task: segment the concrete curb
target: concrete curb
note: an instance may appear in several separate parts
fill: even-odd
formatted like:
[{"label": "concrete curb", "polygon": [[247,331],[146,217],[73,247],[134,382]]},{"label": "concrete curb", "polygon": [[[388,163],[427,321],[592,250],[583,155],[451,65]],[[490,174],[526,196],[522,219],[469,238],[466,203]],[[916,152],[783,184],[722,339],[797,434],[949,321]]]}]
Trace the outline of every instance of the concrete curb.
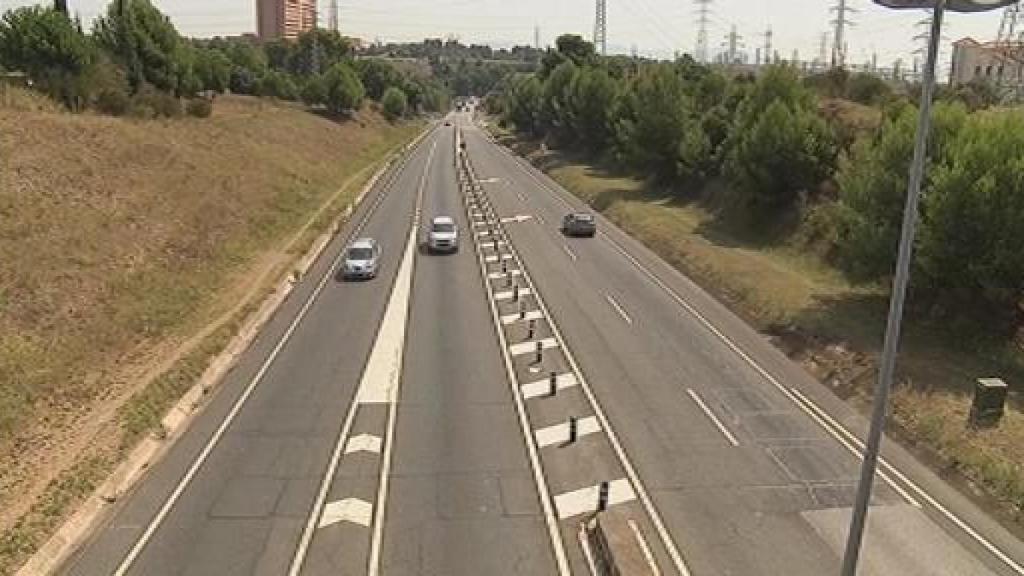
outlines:
[{"label": "concrete curb", "polygon": [[32,576],[52,574],[80,547],[105,514],[138,483],[150,466],[157,462],[172,447],[204,405],[204,400],[234,366],[239,356],[244,352],[298,283],[306,274],[383,175],[396,161],[415,147],[435,126],[430,125],[399,151],[391,155],[375,172],[355,197],[335,220],[329,230],[318,237],[290,274],[278,283],[274,290],[246,320],[242,327],[220,354],[214,357],[196,382],[165,415],[161,421],[162,433],[149,435],[139,443],[108,477],[79,507],[65,522],[29,559],[17,572],[17,576]]}]

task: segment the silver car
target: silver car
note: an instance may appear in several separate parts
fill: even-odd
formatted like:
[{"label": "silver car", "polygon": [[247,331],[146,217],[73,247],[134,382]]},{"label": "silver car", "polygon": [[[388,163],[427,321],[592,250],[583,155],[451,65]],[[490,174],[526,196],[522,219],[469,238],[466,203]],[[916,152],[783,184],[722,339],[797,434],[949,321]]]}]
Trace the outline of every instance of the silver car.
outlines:
[{"label": "silver car", "polygon": [[427,247],[430,252],[454,252],[458,251],[459,242],[458,239],[458,229],[454,219],[448,216],[437,216],[431,221],[427,241]]},{"label": "silver car", "polygon": [[344,279],[369,279],[377,276],[381,251],[378,242],[371,238],[360,238],[351,243],[346,250],[342,271]]}]

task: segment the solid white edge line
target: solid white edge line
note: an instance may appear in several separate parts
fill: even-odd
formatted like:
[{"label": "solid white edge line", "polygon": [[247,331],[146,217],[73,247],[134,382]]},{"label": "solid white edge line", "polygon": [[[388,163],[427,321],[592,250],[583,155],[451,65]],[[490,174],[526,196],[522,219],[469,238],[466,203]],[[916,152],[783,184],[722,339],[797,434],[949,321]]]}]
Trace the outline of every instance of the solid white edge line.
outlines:
[{"label": "solid white edge line", "polygon": [[[123,576],[130,568],[210,455],[279,354],[328,282],[344,256],[345,252],[343,248],[331,262],[324,274],[287,329],[220,424],[169,496],[116,569],[113,576]],[[385,198],[395,180],[391,179],[383,185],[374,202],[349,235],[349,239],[356,237]],[[397,176],[406,165],[411,154],[406,154],[397,168],[391,173]]]},{"label": "solid white edge line", "polygon": [[[298,576],[301,572],[304,561],[324,508],[328,494],[350,434],[352,425],[359,406],[358,397],[360,391],[358,384],[352,397],[348,411],[330,460],[326,469],[319,489],[304,530],[301,536],[288,571],[288,576]],[[395,284],[397,284],[402,263],[398,263],[400,268],[396,271]],[[407,160],[402,167],[403,170],[408,163]],[[415,232],[415,223],[412,228]]]},{"label": "solid white edge line", "polygon": [[634,534],[634,536],[648,564],[652,576],[660,576],[660,570],[655,560],[654,556],[646,539],[642,533],[637,522],[631,518],[627,522]]},{"label": "solid white edge line", "polygon": [[[822,424],[792,393],[726,336],[692,306],[604,232],[598,232],[601,236],[669,295],[750,366],[820,425],[830,435],[845,446],[846,444],[831,428]],[[971,538],[1017,574],[1024,575],[1024,567],[1006,554],[963,520],[949,510],[899,470],[880,457],[879,463],[943,516],[963,531]],[[572,206],[554,190],[520,164],[517,159],[499,146],[495,145],[503,153],[512,158],[521,169],[543,188],[552,193],[560,202],[571,208]],[[879,473],[888,484],[907,498],[910,504],[920,508],[920,504],[899,487],[895,486],[893,481],[883,474]],[[856,436],[836,421],[836,428],[856,439]],[[832,417],[826,413],[828,419],[834,421]]]},{"label": "solid white edge line", "polygon": [[581,522],[578,537],[586,562],[592,576],[600,576],[588,538],[586,522]]},{"label": "solid white edge line", "polygon": [[548,319],[550,328],[554,336],[559,342],[564,355],[601,424],[606,434],[638,497],[648,514],[674,565],[681,576],[690,576],[691,574],[679,550],[635,469],[627,457],[624,449],[595,395],[574,357],[551,314],[534,284],[526,266],[514,245],[510,243],[509,249],[514,254],[525,279],[533,293],[537,304]]},{"label": "solid white edge line", "polygon": [[479,242],[475,240],[474,244],[481,273],[481,279],[490,309],[494,326],[506,371],[508,381],[520,424],[520,430],[523,436],[542,508],[559,575],[568,576],[572,575],[557,519],[553,507],[553,499],[541,466],[538,449],[532,434],[532,427],[519,391],[520,385],[508,349],[509,345],[502,326],[497,304],[486,276],[487,268]]},{"label": "solid white edge line", "polygon": [[[398,361],[396,371],[394,396],[389,404],[388,419],[377,498],[374,507],[374,517],[367,575],[376,576],[380,570],[380,559],[383,537],[384,521],[392,461],[395,431],[397,420],[397,411],[401,387],[403,360]],[[403,261],[402,265],[408,264],[409,299],[406,303],[408,315],[412,305],[412,285],[416,259],[417,234],[421,219],[423,200],[427,179],[438,142],[436,138],[428,154],[417,195],[415,214],[406,249],[405,257],[409,262]],[[404,355],[404,334],[403,336],[403,357]],[[404,328],[408,331],[408,322]]]},{"label": "solid white edge line", "polygon": [[687,388],[687,392],[690,397],[713,423],[732,446],[736,447],[740,444],[735,437],[712,411],[698,394],[692,389]]},{"label": "solid white edge line", "polygon": [[607,302],[611,305],[627,324],[632,325],[633,321],[629,315],[625,311],[623,307],[609,294],[605,294],[605,298]]}]

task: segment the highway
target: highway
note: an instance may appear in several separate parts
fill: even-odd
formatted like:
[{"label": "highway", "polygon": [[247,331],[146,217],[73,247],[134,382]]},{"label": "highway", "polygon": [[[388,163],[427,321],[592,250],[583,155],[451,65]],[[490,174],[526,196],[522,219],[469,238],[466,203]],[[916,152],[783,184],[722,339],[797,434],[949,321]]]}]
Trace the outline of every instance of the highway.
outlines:
[{"label": "highway", "polygon": [[[596,511],[604,483],[609,510],[628,518],[652,573],[708,575],[837,575],[858,471],[862,419],[742,321],[655,255],[601,218],[596,238],[567,238],[558,230],[562,215],[582,205],[551,180],[491,141],[466,114],[452,114],[453,127],[438,124],[384,176],[239,362],[183,437],[116,508],[65,566],[64,574],[457,575],[590,574],[593,552],[580,536],[581,523]],[[876,488],[860,574],[939,575],[1024,575],[1024,545],[895,444],[888,442]],[[345,282],[337,274],[338,259],[349,239],[375,237],[385,251],[380,275],[371,281]],[[432,215],[454,216],[463,238],[458,254],[430,256],[422,248],[424,227]]]}]

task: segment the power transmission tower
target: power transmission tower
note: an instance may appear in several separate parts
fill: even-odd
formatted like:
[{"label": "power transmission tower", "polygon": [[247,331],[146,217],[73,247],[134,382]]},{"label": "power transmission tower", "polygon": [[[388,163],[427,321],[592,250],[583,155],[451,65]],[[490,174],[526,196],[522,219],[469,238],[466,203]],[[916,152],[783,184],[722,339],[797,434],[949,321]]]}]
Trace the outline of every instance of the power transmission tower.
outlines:
[{"label": "power transmission tower", "polygon": [[338,0],[332,0],[329,7],[328,26],[331,31],[338,32],[339,30],[339,9]]},{"label": "power transmission tower", "polygon": [[827,53],[828,55],[829,33],[827,32],[823,32],[820,38],[818,60],[815,67],[819,66],[823,68],[827,66],[828,58]]},{"label": "power transmission tower", "polygon": [[607,11],[606,0],[596,0],[596,10],[594,36],[594,45],[601,55],[606,55],[607,51]]},{"label": "power transmission tower", "polygon": [[729,34],[726,35],[726,40],[723,44],[724,51],[724,59],[726,64],[732,64],[739,63],[740,57],[740,50],[743,46],[742,41],[742,36],[737,31],[735,25],[732,25]]},{"label": "power transmission tower", "polygon": [[771,64],[771,56],[773,52],[772,44],[773,38],[773,29],[769,26],[764,33],[764,42],[763,51],[765,64]]},{"label": "power transmission tower", "polygon": [[534,30],[534,46],[535,50],[540,51],[540,29],[539,25],[535,25]]},{"label": "power transmission tower", "polygon": [[693,0],[697,6],[697,22],[698,26],[697,43],[695,52],[698,61],[704,63],[708,63],[708,26],[710,22],[710,6],[714,0]]},{"label": "power transmission tower", "polygon": [[54,5],[54,9],[58,12],[60,12],[67,15],[68,11],[67,6],[67,0],[55,0]]},{"label": "power transmission tower", "polygon": [[831,63],[832,67],[839,67],[841,68],[845,66],[847,48],[846,39],[846,27],[855,25],[848,17],[848,13],[857,11],[847,5],[847,0],[837,0],[837,3],[830,9],[837,14],[830,23],[834,26],[833,39],[832,58]]}]

